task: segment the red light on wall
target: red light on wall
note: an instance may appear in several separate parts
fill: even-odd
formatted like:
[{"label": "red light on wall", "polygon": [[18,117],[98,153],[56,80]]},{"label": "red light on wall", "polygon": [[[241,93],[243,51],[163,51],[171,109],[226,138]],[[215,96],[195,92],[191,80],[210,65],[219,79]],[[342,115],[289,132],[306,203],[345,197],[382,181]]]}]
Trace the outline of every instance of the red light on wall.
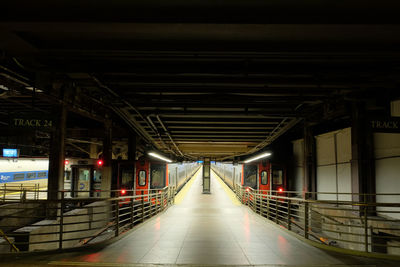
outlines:
[{"label": "red light on wall", "polygon": [[98,166],[103,166],[103,161],[102,160],[98,160],[97,163]]},{"label": "red light on wall", "polygon": [[121,195],[125,195],[126,194],[126,190],[124,189],[121,190]]},{"label": "red light on wall", "polygon": [[283,188],[279,188],[278,190],[279,192],[283,192]]},{"label": "red light on wall", "polygon": [[64,165],[69,165],[70,161],[69,163],[69,160],[65,160],[64,163]]}]

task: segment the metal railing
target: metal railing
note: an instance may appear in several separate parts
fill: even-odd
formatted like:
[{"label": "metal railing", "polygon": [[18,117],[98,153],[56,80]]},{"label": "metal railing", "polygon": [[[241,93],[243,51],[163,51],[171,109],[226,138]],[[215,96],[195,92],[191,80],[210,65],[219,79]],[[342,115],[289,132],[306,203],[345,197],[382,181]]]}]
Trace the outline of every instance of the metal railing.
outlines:
[{"label": "metal railing", "polygon": [[[7,240],[0,238],[0,252],[8,252],[12,246],[14,251],[31,251],[60,249],[78,247],[84,245],[98,243],[120,235],[149,218],[161,212],[174,202],[176,191],[174,187],[167,187],[156,190],[138,190],[126,191],[126,195],[107,198],[62,198],[58,200],[40,200],[26,199],[23,203],[19,200],[5,202],[0,207],[0,227],[7,235]],[[109,195],[119,195],[120,191],[108,191]],[[63,190],[60,196],[65,196]]]},{"label": "metal railing", "polygon": [[[285,192],[256,190],[238,185],[234,185],[233,190],[238,198],[243,204],[247,205],[255,212],[275,223],[309,240],[333,247],[340,251],[349,253],[362,252],[368,255],[389,255],[400,259],[400,213],[400,203],[367,202],[367,200],[388,197],[395,198],[400,196],[400,194],[356,194],[346,193],[342,194],[334,200],[321,200],[337,193],[317,192],[307,193],[304,198],[296,197],[300,192]],[[355,201],[351,199],[363,199],[365,201]],[[319,200],[307,199],[311,196]],[[351,200],[337,200],[339,199],[349,199]]]},{"label": "metal railing", "polygon": [[21,200],[32,199],[36,200],[40,198],[40,184],[26,184],[20,183],[22,184],[11,183],[13,184],[4,184],[0,185],[0,201],[3,201],[19,199]]}]

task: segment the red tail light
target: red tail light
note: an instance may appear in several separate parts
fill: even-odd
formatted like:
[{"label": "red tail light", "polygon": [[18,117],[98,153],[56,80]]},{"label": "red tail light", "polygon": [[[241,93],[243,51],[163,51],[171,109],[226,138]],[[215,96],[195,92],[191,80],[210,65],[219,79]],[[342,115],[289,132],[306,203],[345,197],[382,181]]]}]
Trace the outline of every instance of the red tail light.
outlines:
[{"label": "red tail light", "polygon": [[103,160],[99,160],[98,159],[97,164],[99,167],[103,166]]},{"label": "red tail light", "polygon": [[124,189],[121,190],[121,195],[125,195],[126,194],[126,190]]}]

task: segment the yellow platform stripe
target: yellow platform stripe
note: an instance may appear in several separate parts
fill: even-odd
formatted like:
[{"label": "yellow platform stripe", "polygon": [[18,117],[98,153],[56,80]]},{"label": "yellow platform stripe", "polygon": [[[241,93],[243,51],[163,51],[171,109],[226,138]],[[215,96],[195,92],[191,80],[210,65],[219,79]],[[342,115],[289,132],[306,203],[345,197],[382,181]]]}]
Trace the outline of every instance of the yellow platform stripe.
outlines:
[{"label": "yellow platform stripe", "polygon": [[196,179],[198,174],[201,170],[201,167],[192,177],[183,187],[176,196],[175,199],[175,204],[180,205],[183,200],[187,194],[192,185],[193,184],[195,179]]},{"label": "yellow platform stripe", "polygon": [[220,175],[216,174],[213,170],[211,170],[213,175],[215,176],[218,182],[219,182],[226,193],[231,200],[234,205],[239,206],[241,205],[240,201],[237,198],[235,194],[226,184],[219,176]]}]

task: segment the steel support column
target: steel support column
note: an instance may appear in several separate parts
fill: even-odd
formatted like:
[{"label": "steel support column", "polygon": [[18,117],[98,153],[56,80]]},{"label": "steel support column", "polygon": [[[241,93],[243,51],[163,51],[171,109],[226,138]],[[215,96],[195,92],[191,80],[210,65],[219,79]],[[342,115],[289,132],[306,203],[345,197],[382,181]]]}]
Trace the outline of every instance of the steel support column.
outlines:
[{"label": "steel support column", "polygon": [[134,161],[136,160],[137,141],[137,138],[135,134],[131,133],[128,138],[128,160],[133,162]]},{"label": "steel support column", "polygon": [[101,193],[101,197],[110,197],[111,184],[112,178],[112,121],[109,119],[107,119],[104,124],[104,128],[103,151],[103,163],[102,174],[101,189],[103,192]]},{"label": "steel support column", "polygon": [[67,109],[65,105],[58,105],[54,108],[54,112],[57,116],[56,124],[51,134],[51,140],[49,161],[48,180],[48,191],[47,196],[48,200],[56,200],[61,199],[61,193],[58,191],[64,190],[64,171],[65,149],[66,119],[67,121]]},{"label": "steel support column", "polygon": [[375,196],[371,195],[362,195],[365,194],[376,194],[375,179],[375,172],[374,151],[372,131],[368,122],[364,103],[354,103],[352,107],[352,126],[351,137],[352,151],[351,174],[353,201],[357,201],[371,203],[375,203]]},{"label": "steel support column", "polygon": [[316,175],[316,151],[315,138],[314,138],[311,126],[305,121],[304,130],[304,162],[303,166],[304,166],[303,189],[303,193],[305,198],[309,198],[316,199],[316,194],[308,194],[308,192],[316,192],[317,188]]}]

